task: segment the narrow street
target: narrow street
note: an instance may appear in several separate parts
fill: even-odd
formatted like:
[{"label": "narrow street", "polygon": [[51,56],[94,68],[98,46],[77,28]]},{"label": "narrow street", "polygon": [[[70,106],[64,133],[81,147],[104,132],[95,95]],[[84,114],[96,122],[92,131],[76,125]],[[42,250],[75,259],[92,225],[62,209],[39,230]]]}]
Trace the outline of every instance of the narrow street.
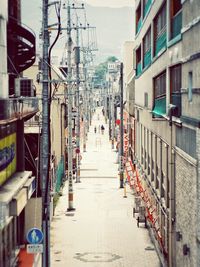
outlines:
[{"label": "narrow street", "polygon": [[[74,207],[77,209],[73,212],[66,212],[68,203],[68,186],[67,181],[64,188],[63,194],[60,198],[51,225],[51,266],[76,267],[81,267],[85,266],[90,267],[135,267],[156,267],[160,266],[159,260],[148,233],[142,224],[137,228],[136,220],[132,215],[132,209],[134,200],[131,191],[127,188],[127,198],[123,197],[124,193],[123,189],[119,189],[117,153],[111,149],[111,145],[108,135],[108,124],[106,125],[101,112],[101,108],[98,108],[94,116],[88,137],[86,152],[82,153],[81,172],[81,183],[74,183]],[[105,132],[103,136],[99,131],[99,125],[105,125]],[[97,134],[93,133],[95,125],[97,128]]]}]

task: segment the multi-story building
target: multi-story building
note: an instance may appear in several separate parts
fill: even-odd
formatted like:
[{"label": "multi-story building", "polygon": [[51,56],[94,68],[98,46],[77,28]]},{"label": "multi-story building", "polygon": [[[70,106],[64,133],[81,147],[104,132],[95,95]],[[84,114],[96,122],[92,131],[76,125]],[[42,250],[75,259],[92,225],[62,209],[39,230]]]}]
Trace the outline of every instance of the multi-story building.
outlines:
[{"label": "multi-story building", "polygon": [[143,200],[143,204],[146,208],[149,225],[149,230],[154,238],[162,261],[167,266],[200,266],[199,240],[200,234],[199,224],[200,220],[199,205],[199,146],[200,138],[199,134],[200,118],[200,77],[199,73],[200,61],[200,2],[196,0],[191,1],[187,0],[137,0],[135,4],[135,72],[135,140],[134,155],[137,183],[136,187]]},{"label": "multi-story building", "polygon": [[134,49],[134,42],[132,41],[127,41],[124,43],[123,52],[124,76],[124,84],[123,88],[124,92],[123,96],[125,105],[124,106],[124,110],[123,114],[124,120],[124,127],[127,133],[127,136],[129,140],[129,148],[126,154],[126,156],[130,156],[133,160],[134,148],[134,122],[135,124],[134,115],[134,101],[135,95],[134,97],[135,92],[134,87],[134,75],[135,73],[133,67],[133,56],[135,56]]},{"label": "multi-story building", "polygon": [[[35,36],[31,30],[22,25],[20,12],[21,8],[21,4],[19,0],[8,1],[2,0],[0,2],[0,89],[0,244],[0,266],[7,267],[16,266],[17,261],[20,249],[26,242],[26,231],[30,225],[34,222],[34,214],[32,207],[28,204],[36,188],[37,182],[31,171],[25,171],[25,153],[24,130],[24,122],[32,117],[38,110],[38,102],[34,95],[32,85],[23,87],[20,81],[23,71],[34,63],[35,57]],[[27,218],[27,213],[30,216]]]},{"label": "multi-story building", "polygon": [[[52,72],[52,80],[55,80],[55,83],[52,83],[51,96],[52,94],[50,109],[50,130],[51,156],[50,173],[51,195],[52,196],[51,200],[56,200],[59,194],[64,180],[65,174],[66,152],[67,139],[66,124],[66,106],[64,96],[65,89],[66,83],[64,82],[66,78],[58,67],[51,65],[52,67],[51,74]],[[39,112],[30,120],[25,124],[25,136],[27,143],[29,147],[27,154],[31,153],[33,156],[33,158],[40,158],[40,149],[38,140],[40,140],[42,125],[42,116],[41,112],[42,108],[42,83],[36,80],[39,74],[38,57],[34,64],[28,69],[24,72],[24,76],[28,77],[32,79],[37,96],[39,100]],[[50,202],[51,210],[54,208],[53,201]],[[27,164],[31,170],[35,173],[33,168],[27,163]]]}]

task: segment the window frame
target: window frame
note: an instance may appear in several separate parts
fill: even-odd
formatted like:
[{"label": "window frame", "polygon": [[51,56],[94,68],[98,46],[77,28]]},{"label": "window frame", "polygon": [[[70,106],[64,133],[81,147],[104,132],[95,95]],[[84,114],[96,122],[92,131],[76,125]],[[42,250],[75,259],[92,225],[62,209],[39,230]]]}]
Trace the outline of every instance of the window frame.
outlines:
[{"label": "window frame", "polygon": [[[166,88],[167,90],[166,85],[166,70],[164,70],[164,71],[160,73],[160,74],[155,77],[154,77],[153,82],[154,98],[154,102],[156,98],[157,99],[158,99],[162,97],[166,96]],[[156,94],[156,81],[159,77],[159,82],[161,86],[165,85],[165,90],[164,90],[162,89],[163,92],[159,94]],[[163,80],[160,80],[161,77],[164,77]],[[161,91],[161,89],[158,90]],[[165,91],[165,94],[164,92]]]}]

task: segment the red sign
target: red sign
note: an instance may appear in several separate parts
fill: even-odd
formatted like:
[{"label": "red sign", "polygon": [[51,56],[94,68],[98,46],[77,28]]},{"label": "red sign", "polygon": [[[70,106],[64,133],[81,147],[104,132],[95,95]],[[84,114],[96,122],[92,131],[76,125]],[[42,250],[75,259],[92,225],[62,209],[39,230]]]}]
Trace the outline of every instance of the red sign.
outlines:
[{"label": "red sign", "polygon": [[117,126],[118,125],[120,125],[120,120],[118,118],[116,121]]}]

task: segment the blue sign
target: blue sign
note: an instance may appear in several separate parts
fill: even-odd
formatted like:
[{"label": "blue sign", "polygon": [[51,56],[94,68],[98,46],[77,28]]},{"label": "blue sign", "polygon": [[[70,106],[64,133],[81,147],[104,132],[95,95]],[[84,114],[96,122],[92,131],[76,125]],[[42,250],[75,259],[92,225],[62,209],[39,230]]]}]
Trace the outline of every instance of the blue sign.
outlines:
[{"label": "blue sign", "polygon": [[41,230],[37,228],[33,228],[29,230],[27,234],[27,241],[31,244],[40,244],[42,242],[43,238],[43,234]]}]

